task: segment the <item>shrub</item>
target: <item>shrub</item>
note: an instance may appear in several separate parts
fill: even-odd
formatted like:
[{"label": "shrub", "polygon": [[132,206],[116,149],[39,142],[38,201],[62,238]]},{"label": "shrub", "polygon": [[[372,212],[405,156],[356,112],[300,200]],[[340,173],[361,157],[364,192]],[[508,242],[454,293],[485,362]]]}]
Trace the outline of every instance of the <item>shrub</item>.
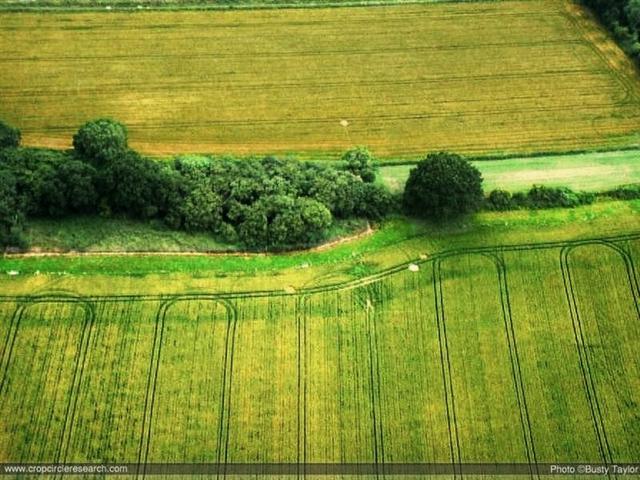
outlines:
[{"label": "shrub", "polygon": [[16,180],[16,187],[24,213],[29,216],[63,216],[67,210],[67,198],[65,194],[67,180],[57,173],[61,165],[70,160],[70,156],[63,152],[51,150],[30,148],[22,148],[18,149],[4,149],[0,155],[0,163],[11,170]]},{"label": "shrub", "polygon": [[0,121],[0,149],[5,148],[18,147],[20,143],[21,135],[20,130],[12,127],[4,122]]},{"label": "shrub", "polygon": [[592,203],[595,199],[595,195],[587,192],[580,192],[576,193],[567,187],[547,187],[540,185],[534,185],[529,191],[527,195],[527,204],[529,208],[540,209],[559,207],[566,208],[572,208],[581,205]]},{"label": "shrub", "polygon": [[512,196],[510,192],[503,190],[497,189],[490,192],[486,202],[488,209],[496,211],[504,211],[509,210],[514,208],[515,206],[512,202]]},{"label": "shrub", "polygon": [[80,128],[73,138],[73,146],[80,157],[88,160],[98,166],[110,163],[123,156],[128,149],[127,130],[125,126],[119,122],[108,119],[99,119],[88,122]]},{"label": "shrub", "polygon": [[517,192],[513,194],[512,193],[511,202],[513,208],[527,208],[528,204],[527,194],[524,192]]},{"label": "shrub", "polygon": [[640,184],[631,184],[629,185],[623,185],[605,193],[605,195],[615,199],[626,200],[636,199],[640,198]]},{"label": "shrub", "polygon": [[200,230],[217,231],[222,223],[222,200],[216,193],[212,191],[211,187],[207,182],[203,182],[192,187],[188,192],[184,198],[180,209],[183,219],[182,224],[185,230],[191,231]]},{"label": "shrub", "polygon": [[483,203],[482,177],[478,169],[473,166],[466,160],[455,154],[441,152],[434,154],[430,154],[412,170],[406,183],[403,201],[406,211],[410,214],[423,217],[440,219],[457,216],[477,210]]}]

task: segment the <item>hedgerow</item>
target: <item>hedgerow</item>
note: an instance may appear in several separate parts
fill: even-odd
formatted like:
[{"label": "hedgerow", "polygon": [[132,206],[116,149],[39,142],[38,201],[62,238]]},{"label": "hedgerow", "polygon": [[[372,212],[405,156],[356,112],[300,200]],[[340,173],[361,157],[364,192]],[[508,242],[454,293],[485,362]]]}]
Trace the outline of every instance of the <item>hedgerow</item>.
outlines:
[{"label": "hedgerow", "polygon": [[251,248],[299,246],[322,241],[335,218],[365,218],[375,220],[383,219],[394,206],[393,198],[384,186],[375,183],[375,163],[367,150],[360,148],[347,152],[338,168],[313,163],[279,159],[273,157],[238,159],[231,157],[179,156],[168,162],[159,162],[143,156],[128,147],[125,127],[118,122],[102,119],[85,124],[74,137],[74,149],[69,151],[23,148],[13,144],[0,150],[0,172],[4,181],[0,201],[0,242],[3,246],[20,244],[17,235],[27,217],[60,217],[80,213],[108,216],[121,215],[142,219],[161,219],[172,229],[210,232],[228,241],[238,241]]}]

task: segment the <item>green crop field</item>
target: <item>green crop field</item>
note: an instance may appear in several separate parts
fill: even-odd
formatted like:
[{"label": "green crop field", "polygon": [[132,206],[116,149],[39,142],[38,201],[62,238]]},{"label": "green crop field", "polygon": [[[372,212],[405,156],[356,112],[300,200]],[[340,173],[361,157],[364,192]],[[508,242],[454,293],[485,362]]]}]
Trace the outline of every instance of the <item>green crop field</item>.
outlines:
[{"label": "green crop field", "polygon": [[383,466],[401,462],[512,462],[529,464],[534,474],[537,464],[548,462],[630,462],[639,459],[640,360],[636,352],[640,333],[639,284],[640,234],[587,240],[447,250],[350,282],[300,290],[172,295],[81,295],[53,290],[34,295],[2,296],[0,304],[0,461],[260,463],[368,462]]},{"label": "green crop field", "polygon": [[306,157],[331,158],[352,145],[367,145],[376,154],[389,160],[415,158],[429,151],[444,149],[471,154],[552,151],[630,146],[638,142],[640,102],[637,74],[625,56],[583,10],[567,1],[536,0],[526,1],[445,3],[353,8],[225,11],[0,13],[0,117],[22,129],[26,144],[62,147],[69,146],[72,134],[84,122],[94,117],[113,116],[129,125],[132,146],[148,153],[165,154],[188,151],[236,153],[297,153]]}]

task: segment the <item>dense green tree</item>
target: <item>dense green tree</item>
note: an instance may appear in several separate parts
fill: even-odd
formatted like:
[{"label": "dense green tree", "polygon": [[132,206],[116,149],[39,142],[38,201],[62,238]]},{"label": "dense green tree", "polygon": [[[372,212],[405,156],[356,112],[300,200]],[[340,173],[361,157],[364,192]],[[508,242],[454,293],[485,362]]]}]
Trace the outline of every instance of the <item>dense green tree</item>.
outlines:
[{"label": "dense green tree", "polygon": [[262,202],[257,202],[247,209],[242,221],[237,228],[239,238],[244,244],[250,247],[265,247],[269,245],[269,222],[267,216],[267,211]]},{"label": "dense green tree", "polygon": [[160,207],[165,204],[165,198],[166,192],[161,188],[162,172],[159,163],[143,157],[134,152],[130,151],[115,159],[107,166],[99,170],[97,185],[99,193],[113,212],[128,214],[134,217],[143,218],[152,218],[160,212]]},{"label": "dense green tree", "polygon": [[374,182],[376,178],[376,168],[374,159],[369,150],[364,147],[357,147],[344,153],[341,159],[344,165],[344,169],[352,173],[352,174],[361,178],[363,182],[370,183]]},{"label": "dense green tree", "polygon": [[394,199],[390,192],[383,186],[369,183],[362,183],[359,187],[356,194],[357,198],[356,207],[353,213],[359,217],[363,217],[372,220],[381,220],[391,212],[394,208]]},{"label": "dense green tree", "polygon": [[429,218],[444,219],[475,211],[481,206],[483,200],[482,177],[478,169],[458,155],[444,152],[430,154],[412,170],[406,183],[403,201],[407,212],[414,215]]},{"label": "dense green tree", "polygon": [[61,216],[65,214],[67,209],[67,199],[65,195],[65,180],[58,173],[59,167],[69,160],[69,155],[63,152],[53,150],[30,148],[10,149],[3,150],[0,154],[0,164],[10,167],[16,179],[16,186],[21,205],[26,215],[31,216]]},{"label": "dense green tree", "polygon": [[320,174],[310,189],[310,196],[316,200],[324,204],[336,217],[343,218],[347,218],[353,216],[358,204],[358,192],[362,184],[362,180],[349,172],[340,172],[333,170],[327,170]]},{"label": "dense green tree", "polygon": [[218,230],[223,221],[222,214],[222,201],[219,195],[214,192],[208,182],[203,181],[196,184],[191,184],[181,206],[181,211],[183,218],[183,225],[185,229],[189,231],[206,230],[214,232]]},{"label": "dense green tree", "polygon": [[0,121],[0,149],[14,147],[18,147],[20,143],[21,135],[20,131],[16,128],[12,127],[4,122]]},{"label": "dense green tree", "polygon": [[309,198],[299,198],[296,202],[296,206],[300,212],[300,215],[304,224],[304,229],[301,233],[301,240],[305,243],[315,242],[321,240],[324,235],[326,230],[331,226],[333,219],[330,211],[321,203]]},{"label": "dense green tree", "polygon": [[279,246],[310,244],[323,238],[327,228],[332,224],[332,216],[328,209],[322,204],[312,199],[298,198],[285,205],[279,205],[279,209],[274,216],[269,228],[269,244]]},{"label": "dense green tree", "polygon": [[89,213],[96,212],[98,199],[95,183],[97,172],[91,165],[73,158],[69,158],[57,167],[56,172],[59,182],[63,187],[63,192],[65,199],[65,204],[68,212],[81,213]]},{"label": "dense green tree", "polygon": [[73,146],[79,156],[88,160],[98,166],[106,165],[124,156],[128,148],[128,136],[126,127],[121,123],[117,121],[109,119],[99,119],[88,122],[80,128],[73,138]]},{"label": "dense green tree", "polygon": [[0,248],[11,247],[24,247],[25,243],[21,234],[24,215],[20,203],[17,190],[17,180],[14,174],[8,168],[0,168]]},{"label": "dense green tree", "polygon": [[640,0],[629,0],[625,8],[625,13],[629,21],[631,27],[637,32],[640,27]]}]

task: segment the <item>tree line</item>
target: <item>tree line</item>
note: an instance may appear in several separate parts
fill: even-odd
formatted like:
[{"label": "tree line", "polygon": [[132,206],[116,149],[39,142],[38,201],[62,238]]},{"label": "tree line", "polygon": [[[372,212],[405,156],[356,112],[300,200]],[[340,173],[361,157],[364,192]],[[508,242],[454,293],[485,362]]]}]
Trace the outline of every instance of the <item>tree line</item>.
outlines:
[{"label": "tree line", "polygon": [[466,159],[454,153],[442,152],[429,154],[412,169],[402,194],[395,198],[377,179],[377,168],[370,151],[361,147],[347,151],[335,165],[279,159],[274,157],[240,159],[225,157],[181,155],[164,162],[147,158],[128,147],[126,126],[112,120],[101,119],[85,123],[73,137],[73,149],[66,151],[20,147],[20,132],[0,122],[0,246],[26,247],[22,234],[27,219],[36,217],[57,218],[74,215],[126,216],[143,220],[160,219],[171,229],[210,232],[227,243],[240,244],[252,249],[298,247],[322,242],[335,219],[361,218],[379,221],[395,210],[412,216],[444,221],[482,209],[497,211],[520,209],[569,208],[593,203],[598,196],[620,199],[640,198],[640,185],[628,185],[602,193],[575,192],[568,188],[535,185],[525,193],[494,190],[485,197],[481,172]]},{"label": "tree line", "polygon": [[65,151],[20,147],[20,133],[15,129],[0,123],[0,244],[25,247],[21,234],[26,220],[31,217],[59,218],[76,214],[123,215],[144,220],[160,219],[172,229],[210,232],[231,243],[241,243],[250,248],[298,246],[321,242],[335,219],[363,218],[378,220],[386,216],[394,206],[394,199],[385,187],[376,182],[376,170],[371,153],[362,147],[345,152],[338,167],[269,157],[238,160],[232,157],[178,156],[166,162],[156,161],[141,155],[128,146],[126,126],[116,121],[100,119],[84,124],[73,137],[73,150]]}]

